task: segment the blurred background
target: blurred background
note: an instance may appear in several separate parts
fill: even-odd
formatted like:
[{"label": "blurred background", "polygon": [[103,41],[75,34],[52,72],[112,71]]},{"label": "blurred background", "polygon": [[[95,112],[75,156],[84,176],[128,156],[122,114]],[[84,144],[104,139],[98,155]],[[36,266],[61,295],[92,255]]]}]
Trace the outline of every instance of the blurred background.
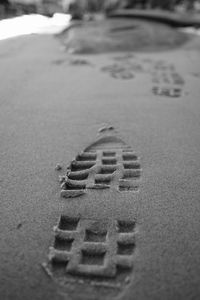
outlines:
[{"label": "blurred background", "polygon": [[185,13],[185,12],[189,13],[200,12],[200,0],[133,0],[0,0],[0,17],[1,19],[28,14],[40,14],[48,16],[52,16],[53,14],[58,12],[63,13],[69,13],[75,18],[82,18],[87,13],[94,13],[103,12],[107,13],[114,10],[121,8],[126,9],[150,9],[165,10]]}]

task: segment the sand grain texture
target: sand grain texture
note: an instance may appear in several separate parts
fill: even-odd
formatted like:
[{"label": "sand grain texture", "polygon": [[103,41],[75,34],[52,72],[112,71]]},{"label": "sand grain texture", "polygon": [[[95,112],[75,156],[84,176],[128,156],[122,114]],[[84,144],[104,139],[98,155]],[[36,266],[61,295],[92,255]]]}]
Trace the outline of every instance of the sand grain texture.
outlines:
[{"label": "sand grain texture", "polygon": [[[53,242],[52,230],[62,212],[68,212],[71,216],[80,214],[87,218],[131,218],[137,220],[138,230],[133,272],[130,279],[130,287],[123,292],[121,299],[128,300],[135,299],[139,300],[174,299],[198,299],[200,295],[199,279],[200,275],[200,244],[199,240],[200,220],[199,185],[200,153],[200,107],[199,96],[200,90],[198,77],[191,75],[199,73],[200,65],[199,38],[177,50],[155,53],[136,53],[130,58],[132,63],[139,62],[145,69],[149,63],[151,71],[159,60],[175,66],[177,71],[185,78],[184,95],[178,98],[155,96],[152,92],[152,72],[138,72],[132,69],[134,76],[131,80],[114,79],[100,69],[111,64],[117,56],[123,59],[124,53],[83,56],[93,65],[93,69],[89,65],[75,66],[69,63],[71,56],[64,53],[55,37],[31,36],[0,42],[0,66],[1,82],[0,113],[1,127],[0,131],[1,165],[0,187],[1,191],[1,243],[0,252],[1,262],[0,291],[1,299],[8,300],[71,299],[63,293],[41,266],[47,259],[49,248]],[[58,175],[64,175],[68,164],[76,155],[96,138],[96,132],[106,124],[110,124],[116,128],[124,139],[140,157],[143,170],[139,193],[122,194],[116,198],[106,191],[97,191],[72,200],[60,199],[60,187]],[[63,170],[56,172],[55,167],[58,162],[63,166]],[[64,62],[58,65],[52,62],[56,60]]]}]

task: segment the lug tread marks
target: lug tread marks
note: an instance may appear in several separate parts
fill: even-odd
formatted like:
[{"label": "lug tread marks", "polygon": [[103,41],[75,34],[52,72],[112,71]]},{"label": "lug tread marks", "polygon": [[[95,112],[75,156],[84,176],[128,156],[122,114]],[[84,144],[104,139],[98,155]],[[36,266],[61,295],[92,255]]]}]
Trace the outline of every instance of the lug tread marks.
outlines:
[{"label": "lug tread marks", "polygon": [[55,240],[53,247],[50,247],[49,258],[53,272],[55,268],[65,269],[65,276],[79,276],[97,280],[98,282],[98,278],[108,280],[109,278],[117,282],[126,278],[121,276],[124,270],[126,274],[131,272],[133,266],[135,245],[135,229],[136,225],[134,221],[120,220],[98,220],[79,218],[69,218],[68,216],[62,215],[57,226],[54,228]]},{"label": "lug tread marks", "polygon": [[77,197],[83,195],[90,190],[111,189],[116,189],[121,192],[128,191],[135,192],[139,190],[139,182],[141,175],[141,165],[138,157],[129,146],[126,145],[125,142],[115,135],[114,129],[111,125],[108,129],[101,130],[101,137],[88,147],[73,160],[68,168],[67,173],[61,185],[61,196],[67,198]]},{"label": "lug tread marks", "polygon": [[[132,219],[129,214],[125,219],[117,219],[114,210],[111,216],[98,216],[90,219],[78,214],[78,212],[66,214],[66,208],[60,217],[58,223],[54,228],[54,240],[52,245],[49,250],[48,263],[46,266],[47,273],[58,283],[60,287],[66,290],[67,294],[72,295],[77,299],[82,299],[83,293],[86,300],[89,295],[93,295],[93,299],[115,299],[120,290],[124,289],[131,281],[133,267],[136,256],[136,223],[133,216]],[[78,197],[95,189],[98,190],[103,189],[111,191],[117,199],[123,196],[119,193],[133,191],[134,192],[138,191],[141,174],[141,167],[139,159],[135,152],[122,140],[115,133],[114,128],[111,126],[100,130],[101,136],[81,153],[70,163],[65,176],[60,176],[61,189],[61,196],[68,198],[73,197]],[[103,193],[99,193],[95,195],[95,202]],[[98,210],[98,203],[96,203],[96,207]],[[106,197],[106,191],[103,196]]]},{"label": "lug tread marks", "polygon": [[182,89],[178,87],[166,87],[158,86],[154,86],[152,89],[152,91],[155,95],[160,96],[170,97],[173,98],[177,98],[182,96]]}]

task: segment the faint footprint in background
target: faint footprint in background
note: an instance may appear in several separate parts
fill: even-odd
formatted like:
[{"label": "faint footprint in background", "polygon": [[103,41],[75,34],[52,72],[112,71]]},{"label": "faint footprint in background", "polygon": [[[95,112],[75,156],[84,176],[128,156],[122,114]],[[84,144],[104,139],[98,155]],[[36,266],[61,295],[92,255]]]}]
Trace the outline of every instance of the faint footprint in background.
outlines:
[{"label": "faint footprint in background", "polygon": [[92,66],[92,64],[88,60],[80,58],[72,58],[71,60],[70,58],[69,64],[75,66]]},{"label": "faint footprint in background", "polygon": [[117,63],[110,65],[102,67],[101,70],[102,71],[110,74],[110,76],[116,79],[120,79],[127,80],[133,79],[135,77],[134,75],[128,67],[121,64],[115,64]]},{"label": "faint footprint in background", "polygon": [[52,64],[57,65],[58,65],[58,66],[63,64],[67,62],[69,65],[78,66],[92,66],[92,65],[88,60],[80,58],[71,58],[69,59],[57,59],[52,61]]},{"label": "faint footprint in background", "polygon": [[53,59],[52,64],[57,65],[61,65],[67,61],[64,59],[57,59],[55,60],[54,61]]}]

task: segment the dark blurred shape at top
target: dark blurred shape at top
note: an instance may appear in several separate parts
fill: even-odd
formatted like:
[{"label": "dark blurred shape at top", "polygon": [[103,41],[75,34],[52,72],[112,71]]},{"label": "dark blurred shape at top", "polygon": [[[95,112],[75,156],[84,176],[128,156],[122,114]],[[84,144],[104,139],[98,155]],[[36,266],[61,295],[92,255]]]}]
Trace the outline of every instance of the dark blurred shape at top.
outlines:
[{"label": "dark blurred shape at top", "polygon": [[0,0],[0,18],[9,17],[16,15],[19,15],[33,13],[37,13],[50,16],[57,12],[70,13],[74,19],[81,19],[88,14],[103,13],[107,14],[116,10],[119,9],[159,9],[171,11],[176,11],[178,10],[183,12],[188,11],[194,11],[198,9],[200,10],[200,0],[27,0]]},{"label": "dark blurred shape at top", "polygon": [[154,9],[158,8],[166,10],[175,10],[177,6],[182,5],[187,10],[193,10],[195,7],[195,3],[200,3],[200,1],[196,0],[126,0],[127,6],[126,4],[126,8],[130,8],[139,7],[143,9],[148,9],[146,8]]},{"label": "dark blurred shape at top", "polygon": [[2,14],[4,14],[8,13],[10,5],[9,1],[7,0],[0,0],[0,18]]},{"label": "dark blurred shape at top", "polygon": [[[126,9],[158,9],[172,11],[179,11],[183,12],[190,11],[195,11],[199,7],[200,10],[200,0],[62,0],[65,4],[67,3],[68,5],[65,5],[65,9],[72,14],[72,18],[82,18],[86,13],[90,13],[101,12],[108,14],[113,11],[121,8]],[[68,6],[68,10],[67,7]]]},{"label": "dark blurred shape at top", "polygon": [[108,18],[100,20],[94,20],[89,22],[79,21],[77,26],[72,26],[68,29],[60,34],[58,37],[66,49],[67,53],[80,54],[97,54],[113,52],[147,52],[164,51],[181,46],[189,40],[189,36],[171,27],[161,23],[157,27],[157,23],[127,18]]}]

